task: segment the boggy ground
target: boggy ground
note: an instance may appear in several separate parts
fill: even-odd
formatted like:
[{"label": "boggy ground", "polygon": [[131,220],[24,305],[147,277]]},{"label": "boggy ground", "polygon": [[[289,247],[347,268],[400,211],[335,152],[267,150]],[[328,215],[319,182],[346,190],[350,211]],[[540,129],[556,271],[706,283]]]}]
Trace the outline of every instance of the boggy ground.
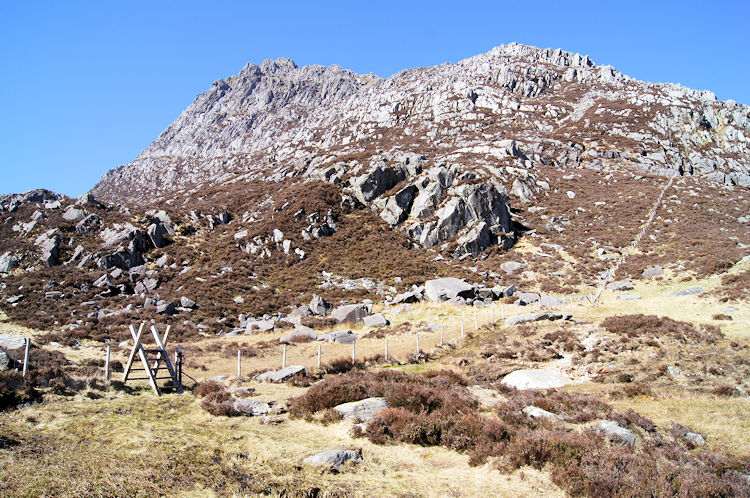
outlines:
[{"label": "boggy ground", "polygon": [[[716,277],[686,280],[668,272],[658,280],[642,279],[634,283],[641,300],[625,301],[606,290],[595,307],[577,299],[559,309],[574,315],[574,320],[504,327],[501,318],[517,314],[514,306],[498,303],[491,308],[457,308],[423,304],[401,313],[385,310],[393,324],[383,329],[358,329],[357,363],[351,365],[351,346],[324,343],[323,368],[317,369],[317,342],[293,343],[287,347],[288,364],[306,364],[310,375],[285,384],[263,384],[249,379],[254,371],[279,368],[281,360],[280,332],[200,341],[186,347],[186,373],[199,380],[222,376],[226,388],[249,387],[251,398],[284,407],[277,424],[262,424],[263,418],[212,416],[191,393],[154,398],[144,387],[102,381],[103,346],[85,341],[78,347],[48,344],[31,350],[37,386],[16,391],[30,405],[0,414],[0,479],[9,495],[164,494],[176,495],[283,494],[295,496],[578,495],[742,495],[750,492],[750,398],[750,341],[748,299],[740,287],[747,270],[747,261]],[[576,382],[560,389],[529,393],[507,389],[498,382],[513,369],[538,367],[561,369]],[[327,410],[332,405],[372,395],[385,395],[392,407],[360,431]],[[322,450],[360,447],[365,461],[333,472],[302,465],[303,458]],[[609,442],[589,429],[597,419],[613,419],[637,435],[633,448]],[[560,423],[528,420],[519,410],[531,404],[565,417]],[[707,292],[698,296],[671,297],[669,293],[699,284]],[[236,348],[243,350],[243,377],[236,380]],[[703,435],[706,444],[696,445],[683,437],[688,430]],[[115,361],[123,361],[127,349],[115,349]],[[385,338],[389,338],[389,362],[383,358]],[[0,323],[2,331],[20,329],[7,322]],[[417,332],[423,354],[415,355]],[[31,337],[44,333],[24,329]],[[443,325],[444,346],[438,346]]]}]

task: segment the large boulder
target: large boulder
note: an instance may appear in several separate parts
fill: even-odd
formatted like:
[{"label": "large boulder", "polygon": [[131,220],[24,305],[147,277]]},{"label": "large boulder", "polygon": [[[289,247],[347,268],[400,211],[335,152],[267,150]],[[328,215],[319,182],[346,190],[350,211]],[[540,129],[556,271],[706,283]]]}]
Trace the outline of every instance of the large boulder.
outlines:
[{"label": "large boulder", "polygon": [[380,217],[392,226],[399,224],[407,218],[415,198],[417,196],[418,190],[415,185],[409,185],[399,191],[394,195],[387,198],[385,205],[385,209],[381,212]]},{"label": "large boulder", "polygon": [[76,225],[75,228],[76,233],[81,234],[89,233],[90,232],[101,224],[101,218],[95,214],[91,214],[80,220]]},{"label": "large boulder", "polygon": [[633,446],[636,441],[635,435],[629,430],[621,426],[616,421],[603,420],[599,420],[594,429],[612,441],[621,443],[622,445]]},{"label": "large boulder", "polygon": [[268,319],[270,320],[248,320],[246,326],[245,331],[245,335],[260,332],[264,332],[269,331],[274,329],[275,324],[274,320]]},{"label": "large boulder", "polygon": [[389,190],[406,178],[409,173],[408,169],[402,164],[397,164],[389,167],[383,160],[374,166],[368,173],[354,179],[353,186],[353,191],[356,198],[363,204],[367,205],[372,200]]},{"label": "large boulder", "polygon": [[306,370],[304,366],[294,365],[275,371],[271,371],[260,374],[255,377],[256,380],[263,382],[282,382],[287,380],[297,374],[306,375]]},{"label": "large boulder", "polygon": [[0,255],[0,273],[7,273],[14,269],[18,267],[19,263],[17,258],[9,252]]},{"label": "large boulder", "polygon": [[318,335],[316,339],[320,341],[324,341],[333,343],[350,344],[356,342],[356,335],[350,330],[346,330],[342,331],[338,331],[327,334]]},{"label": "large boulder", "polygon": [[470,298],[474,297],[474,287],[460,279],[451,277],[428,280],[425,284],[425,296],[431,301],[435,302],[446,301],[457,297]]},{"label": "large boulder", "polygon": [[260,401],[242,398],[234,398],[232,401],[232,407],[238,414],[248,416],[260,416],[267,415],[271,410],[269,404]]},{"label": "large boulder", "polygon": [[0,350],[0,371],[5,371],[9,370],[12,364],[12,361],[8,355],[4,350]]},{"label": "large boulder", "polygon": [[695,286],[694,287],[690,287],[682,290],[670,293],[670,296],[686,296],[699,295],[705,292],[702,286]]},{"label": "large boulder", "polygon": [[502,384],[519,390],[540,389],[560,388],[573,382],[570,378],[558,370],[548,369],[522,369],[513,372],[505,376],[501,381]]},{"label": "large boulder", "polygon": [[153,223],[147,227],[147,233],[150,240],[154,247],[158,248],[162,248],[166,246],[168,242],[167,236],[169,232],[164,224],[160,223]]},{"label": "large boulder", "polygon": [[370,307],[364,304],[353,304],[349,305],[345,305],[337,307],[331,312],[330,317],[334,319],[339,323],[349,323],[356,324],[362,321],[363,318],[371,314]]},{"label": "large boulder", "polygon": [[508,261],[500,264],[500,269],[507,273],[507,274],[511,274],[515,272],[520,269],[526,268],[526,265],[522,263],[514,261]]},{"label": "large boulder", "polygon": [[642,276],[647,278],[659,276],[663,275],[663,270],[660,266],[657,266],[649,268],[646,269],[642,272]]},{"label": "large boulder", "polygon": [[363,318],[363,325],[367,327],[379,327],[389,325],[389,322],[382,313],[377,313]]},{"label": "large boulder", "polygon": [[309,305],[309,308],[313,315],[320,316],[325,316],[330,309],[333,308],[331,304],[321,297],[314,294]]},{"label": "large boulder", "polygon": [[287,343],[294,342],[295,339],[308,338],[312,340],[316,340],[318,338],[318,334],[312,328],[304,326],[300,326],[289,334],[280,338],[279,341],[283,343]]},{"label": "large boulder", "polygon": [[103,256],[98,260],[97,264],[100,269],[105,270],[116,268],[124,270],[146,264],[140,252],[136,250],[132,250],[121,246],[112,253]]},{"label": "large boulder", "polygon": [[384,397],[374,397],[372,398],[368,398],[358,401],[350,402],[338,405],[333,408],[343,416],[341,417],[359,420],[364,422],[370,420],[382,410],[388,407],[388,403]]},{"label": "large boulder", "polygon": [[16,350],[24,348],[26,343],[26,339],[24,336],[16,334],[0,334],[0,347],[9,350]]}]

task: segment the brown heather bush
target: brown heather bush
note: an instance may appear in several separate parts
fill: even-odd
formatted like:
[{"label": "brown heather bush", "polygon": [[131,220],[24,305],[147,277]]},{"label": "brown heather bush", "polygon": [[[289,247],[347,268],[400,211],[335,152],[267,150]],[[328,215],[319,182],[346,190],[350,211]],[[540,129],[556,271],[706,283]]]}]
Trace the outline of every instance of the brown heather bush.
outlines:
[{"label": "brown heather bush", "polygon": [[729,321],[733,320],[731,316],[726,314],[720,313],[721,314],[716,314],[712,316],[712,319],[715,320],[722,320]]},{"label": "brown heather bush", "polygon": [[212,393],[217,392],[224,391],[225,387],[220,383],[212,380],[200,382],[193,388],[193,394],[197,397],[202,398],[207,396]]},{"label": "brown heather bush", "polygon": [[711,325],[703,325],[698,329],[690,323],[652,315],[632,314],[630,315],[612,316],[605,318],[602,324],[609,332],[629,338],[661,336],[669,336],[685,344],[690,343],[699,343],[714,344],[725,336],[718,327]]}]

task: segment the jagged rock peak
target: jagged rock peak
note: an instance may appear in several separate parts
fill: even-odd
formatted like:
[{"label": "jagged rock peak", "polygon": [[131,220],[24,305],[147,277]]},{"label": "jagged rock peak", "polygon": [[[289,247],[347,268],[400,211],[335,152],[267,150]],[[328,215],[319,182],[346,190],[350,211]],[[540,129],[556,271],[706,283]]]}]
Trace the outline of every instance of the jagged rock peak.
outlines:
[{"label": "jagged rock peak", "polygon": [[186,200],[204,185],[234,181],[281,181],[317,168],[327,178],[340,179],[359,172],[360,163],[339,163],[334,174],[325,174],[321,166],[332,167],[344,158],[358,156],[368,165],[373,157],[411,152],[428,157],[434,164],[453,163],[468,169],[486,168],[501,181],[505,167],[532,170],[536,165],[598,169],[620,168],[661,175],[698,175],[729,184],[750,186],[750,109],[731,101],[719,103],[711,92],[687,89],[678,85],[638,82],[606,65],[596,66],[590,57],[557,49],[542,49],[513,43],[452,64],[406,70],[385,79],[372,75],[360,75],[337,66],[298,66],[290,59],[264,60],[260,65],[248,64],[236,75],[214,82],[132,163],[108,172],[91,192],[107,203],[145,203],[173,198],[180,192]]}]

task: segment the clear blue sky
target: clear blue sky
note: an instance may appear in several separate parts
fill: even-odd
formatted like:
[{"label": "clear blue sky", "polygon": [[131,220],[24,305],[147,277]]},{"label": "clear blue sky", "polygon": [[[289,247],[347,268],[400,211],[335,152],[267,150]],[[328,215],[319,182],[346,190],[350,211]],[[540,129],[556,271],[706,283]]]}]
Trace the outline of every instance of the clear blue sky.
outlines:
[{"label": "clear blue sky", "polygon": [[750,104],[750,1],[634,1],[626,2],[452,1],[297,2],[203,1],[40,1],[4,0],[0,6],[0,92],[3,104],[0,113],[0,194],[42,187],[74,196],[89,190],[107,170],[131,161],[216,79],[235,74],[248,62],[260,63],[265,58],[290,57],[298,64],[336,64],[360,73],[372,72],[385,77],[406,68],[457,61],[489,50],[494,46],[515,41],[542,47],[559,48],[590,55],[597,64],[608,64],[639,80],[676,82],[694,88],[713,90],[719,98]]}]

